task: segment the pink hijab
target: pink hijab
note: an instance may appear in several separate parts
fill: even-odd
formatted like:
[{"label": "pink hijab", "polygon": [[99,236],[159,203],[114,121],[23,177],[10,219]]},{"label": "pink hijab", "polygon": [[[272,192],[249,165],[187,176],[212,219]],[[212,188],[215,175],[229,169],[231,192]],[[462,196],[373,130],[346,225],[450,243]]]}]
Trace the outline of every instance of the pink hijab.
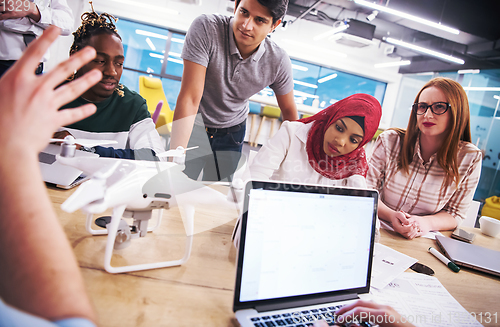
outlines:
[{"label": "pink hijab", "polygon": [[[361,93],[352,95],[331,105],[313,116],[299,120],[300,122],[305,123],[315,122],[309,132],[306,145],[306,149],[308,156],[308,160],[313,169],[323,176],[336,180],[343,179],[356,174],[366,177],[368,166],[365,152],[363,146],[372,139],[379,126],[381,115],[381,106],[377,99],[370,95]],[[357,148],[348,154],[336,157],[329,157],[323,150],[324,135],[329,126],[336,122],[339,119],[348,116],[355,116],[364,117],[364,137]]]}]

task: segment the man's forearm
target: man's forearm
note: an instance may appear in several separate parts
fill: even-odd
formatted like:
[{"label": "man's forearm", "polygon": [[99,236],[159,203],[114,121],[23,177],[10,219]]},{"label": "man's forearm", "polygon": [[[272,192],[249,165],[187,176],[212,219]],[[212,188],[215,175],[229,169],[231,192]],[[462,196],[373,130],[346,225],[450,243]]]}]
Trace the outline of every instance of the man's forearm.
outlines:
[{"label": "man's forearm", "polygon": [[174,116],[172,126],[171,138],[170,143],[170,149],[175,149],[179,146],[182,146],[183,148],[187,148],[188,144],[193,128],[194,122],[197,114],[189,114],[185,115],[180,112],[174,112]]},{"label": "man's forearm", "polygon": [[286,110],[287,111],[283,110],[282,111],[283,120],[294,121],[298,119],[298,113],[296,108],[292,108],[294,109]]},{"label": "man's forearm", "polygon": [[86,293],[81,274],[71,247],[55,214],[43,183],[36,156],[18,151],[8,151],[3,154],[16,153],[10,157],[16,160],[5,160],[0,163],[0,188],[2,192],[0,199],[0,228],[2,235],[0,242],[0,293],[5,302],[25,311],[50,320],[55,320],[72,317],[81,317],[96,321],[96,317]]}]

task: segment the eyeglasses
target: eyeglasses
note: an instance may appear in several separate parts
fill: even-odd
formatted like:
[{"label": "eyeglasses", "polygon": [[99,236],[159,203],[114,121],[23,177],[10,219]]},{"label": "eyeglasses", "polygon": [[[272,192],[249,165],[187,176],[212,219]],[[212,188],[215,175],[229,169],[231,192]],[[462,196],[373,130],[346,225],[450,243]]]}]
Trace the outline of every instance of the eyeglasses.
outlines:
[{"label": "eyeglasses", "polygon": [[451,107],[449,103],[443,102],[436,102],[430,105],[426,103],[422,102],[418,103],[414,103],[412,106],[413,110],[415,111],[417,115],[423,115],[427,112],[428,108],[431,108],[432,113],[437,115],[441,115],[443,114]]}]

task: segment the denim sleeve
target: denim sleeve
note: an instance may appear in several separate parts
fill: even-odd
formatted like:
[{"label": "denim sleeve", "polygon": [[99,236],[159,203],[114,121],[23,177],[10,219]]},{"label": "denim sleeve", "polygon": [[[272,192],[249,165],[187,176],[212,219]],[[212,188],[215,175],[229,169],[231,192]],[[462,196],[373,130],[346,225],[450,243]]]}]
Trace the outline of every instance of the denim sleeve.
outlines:
[{"label": "denim sleeve", "polygon": [[150,149],[145,148],[141,149],[116,149],[109,147],[95,146],[94,148],[96,153],[101,157],[106,157],[124,159],[138,160],[159,161],[158,157],[156,157],[155,151]]},{"label": "denim sleeve", "polygon": [[33,326],[40,327],[95,327],[96,325],[92,322],[86,319],[82,318],[70,318],[52,322],[22,311],[6,304],[0,299],[0,326],[19,327]]}]

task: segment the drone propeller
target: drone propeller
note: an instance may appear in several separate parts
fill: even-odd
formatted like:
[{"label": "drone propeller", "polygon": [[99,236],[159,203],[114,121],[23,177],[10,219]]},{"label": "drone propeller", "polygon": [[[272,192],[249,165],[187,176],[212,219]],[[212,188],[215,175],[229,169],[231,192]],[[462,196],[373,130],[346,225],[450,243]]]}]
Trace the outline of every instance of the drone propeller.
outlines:
[{"label": "drone propeller", "polygon": [[81,138],[77,139],[70,135],[69,135],[64,138],[65,139],[61,139],[51,138],[50,141],[53,142],[62,142],[69,145],[77,144],[88,147],[93,147],[99,145],[106,145],[119,143],[117,141],[113,140],[105,140],[85,139]]},{"label": "drone propeller", "polygon": [[68,212],[73,212],[92,202],[103,199],[105,195],[107,178],[111,176],[120,165],[120,161],[116,161],[103,167],[93,174],[93,178],[81,184],[81,185],[61,206],[62,209]]},{"label": "drone propeller", "polygon": [[79,185],[81,186],[61,205],[62,209],[67,212],[73,212],[79,209],[88,204],[97,200],[103,199],[105,194],[105,188],[106,180],[98,179],[91,179]]},{"label": "drone propeller", "polygon": [[184,155],[186,151],[198,148],[198,146],[196,146],[184,149],[182,146],[180,146],[175,149],[169,150],[165,152],[160,153],[156,156],[161,158],[166,157],[180,157]]}]

